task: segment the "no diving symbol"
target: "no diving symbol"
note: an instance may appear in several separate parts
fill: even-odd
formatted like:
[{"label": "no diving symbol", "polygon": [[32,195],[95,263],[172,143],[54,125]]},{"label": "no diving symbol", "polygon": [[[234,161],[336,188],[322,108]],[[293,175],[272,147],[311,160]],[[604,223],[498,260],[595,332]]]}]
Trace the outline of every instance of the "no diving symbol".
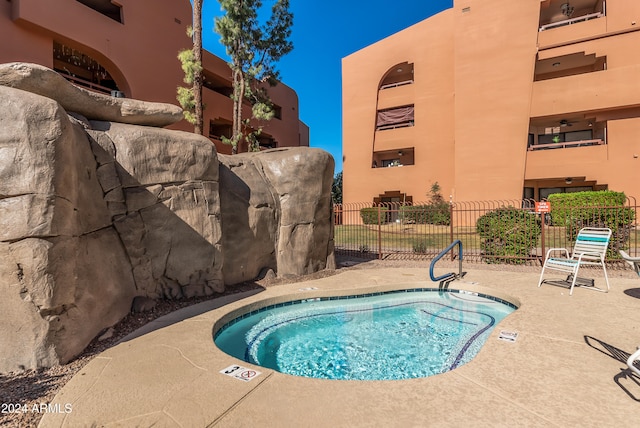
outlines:
[{"label": "no diving symbol", "polygon": [[247,370],[240,373],[240,377],[244,379],[249,380],[257,375],[257,372],[252,370]]}]

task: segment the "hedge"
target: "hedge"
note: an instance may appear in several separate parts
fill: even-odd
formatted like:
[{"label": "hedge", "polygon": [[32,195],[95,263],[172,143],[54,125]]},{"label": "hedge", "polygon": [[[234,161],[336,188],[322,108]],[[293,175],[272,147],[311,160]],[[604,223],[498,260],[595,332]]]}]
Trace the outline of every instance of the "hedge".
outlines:
[{"label": "hedge", "polygon": [[627,198],[623,192],[605,191],[586,191],[584,192],[550,194],[548,200],[551,206],[552,225],[557,226],[566,226],[566,233],[568,241],[574,241],[580,229],[584,227],[606,227],[612,229],[612,235],[607,254],[607,258],[620,258],[618,250],[627,249],[632,225],[635,218],[635,211],[626,205]]},{"label": "hedge", "polygon": [[408,206],[401,206],[399,212],[399,217],[403,222],[421,224],[446,225],[450,225],[451,220],[450,205],[445,202],[441,203],[437,203],[424,205]]},{"label": "hedge", "polygon": [[481,247],[483,260],[487,263],[524,264],[530,256],[532,249],[537,246],[541,229],[539,220],[535,214],[519,209],[511,207],[506,207],[488,212],[478,219],[475,228],[482,239]]},{"label": "hedge", "polygon": [[[360,215],[364,224],[374,224],[385,223],[387,215],[388,207],[369,207],[367,208],[362,208],[360,211]],[[380,214],[380,218],[378,217]]]}]

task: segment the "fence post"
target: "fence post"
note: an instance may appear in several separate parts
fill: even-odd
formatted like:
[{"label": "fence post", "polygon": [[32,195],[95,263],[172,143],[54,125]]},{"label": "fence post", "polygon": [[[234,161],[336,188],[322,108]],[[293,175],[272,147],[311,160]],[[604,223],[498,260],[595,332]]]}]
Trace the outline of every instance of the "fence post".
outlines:
[{"label": "fence post", "polygon": [[542,213],[540,214],[541,218],[541,248],[542,252],[541,261],[541,265],[543,265],[545,261],[546,252],[545,239],[545,214],[547,213]]},{"label": "fence post", "polygon": [[[453,203],[450,195],[449,209],[450,229],[450,243],[454,243],[454,228]],[[454,251],[452,248],[451,253],[451,261],[454,261],[455,256],[454,255]]]},{"label": "fence post", "polygon": [[381,240],[381,204],[378,204],[378,235],[378,259],[382,259]]}]

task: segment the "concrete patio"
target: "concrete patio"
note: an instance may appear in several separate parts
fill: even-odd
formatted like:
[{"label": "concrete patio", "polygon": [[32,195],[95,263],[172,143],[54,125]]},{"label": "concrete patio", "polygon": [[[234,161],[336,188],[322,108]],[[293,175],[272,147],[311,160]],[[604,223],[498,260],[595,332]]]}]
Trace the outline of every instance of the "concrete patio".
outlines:
[{"label": "concrete patio", "polygon": [[[242,362],[219,351],[212,341],[214,324],[230,320],[230,312],[248,306],[258,307],[268,303],[333,294],[350,294],[406,287],[432,286],[426,268],[352,269],[327,278],[269,288],[264,291],[231,296],[199,304],[162,317],[95,358],[62,389],[52,404],[70,405],[71,413],[46,413],[39,426],[44,427],[77,426],[246,427],[485,426],[630,426],[640,420],[640,379],[630,375],[624,362],[640,343],[640,278],[611,277],[611,291],[606,294],[577,288],[571,297],[566,289],[550,285],[537,286],[538,273],[506,272],[469,269],[464,281],[452,283],[451,287],[491,294],[514,302],[521,307],[498,325],[474,361],[447,373],[427,378],[398,381],[339,381],[299,378]],[[247,382],[219,373],[235,363],[262,372]],[[501,329],[519,333],[514,343],[497,339]],[[600,271],[593,271],[597,286],[603,285]]]}]

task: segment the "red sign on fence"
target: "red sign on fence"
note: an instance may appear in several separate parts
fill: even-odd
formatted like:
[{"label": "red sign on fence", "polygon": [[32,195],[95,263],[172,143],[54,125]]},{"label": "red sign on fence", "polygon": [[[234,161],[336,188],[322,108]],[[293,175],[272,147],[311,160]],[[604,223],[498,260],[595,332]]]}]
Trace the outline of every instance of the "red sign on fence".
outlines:
[{"label": "red sign on fence", "polygon": [[542,201],[540,202],[535,202],[535,212],[538,213],[548,213],[551,211],[551,207],[549,202],[547,201]]}]

